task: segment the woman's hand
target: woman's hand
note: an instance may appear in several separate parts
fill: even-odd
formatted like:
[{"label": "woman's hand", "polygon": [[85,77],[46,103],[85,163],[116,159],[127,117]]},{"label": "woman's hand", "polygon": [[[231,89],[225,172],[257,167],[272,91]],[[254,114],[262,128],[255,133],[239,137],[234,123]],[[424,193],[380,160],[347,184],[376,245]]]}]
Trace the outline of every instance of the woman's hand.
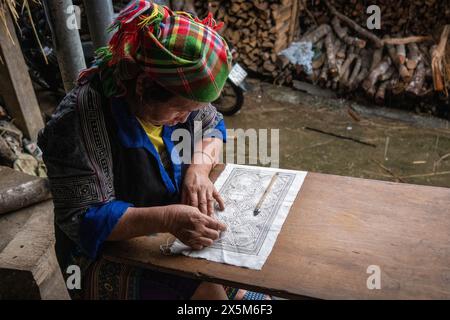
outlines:
[{"label": "woman's hand", "polygon": [[217,200],[220,210],[224,210],[224,202],[211,180],[209,178],[210,166],[206,165],[201,165],[191,164],[187,171],[184,179],[182,193],[182,204],[183,204],[198,208],[202,213],[211,216],[214,212],[214,207]]},{"label": "woman's hand", "polygon": [[195,250],[200,250],[213,244],[214,240],[219,239],[221,231],[226,231],[226,225],[202,213],[196,208],[184,205],[171,205],[166,207],[165,206],[163,224],[165,229],[170,233],[176,237],[182,242]]}]

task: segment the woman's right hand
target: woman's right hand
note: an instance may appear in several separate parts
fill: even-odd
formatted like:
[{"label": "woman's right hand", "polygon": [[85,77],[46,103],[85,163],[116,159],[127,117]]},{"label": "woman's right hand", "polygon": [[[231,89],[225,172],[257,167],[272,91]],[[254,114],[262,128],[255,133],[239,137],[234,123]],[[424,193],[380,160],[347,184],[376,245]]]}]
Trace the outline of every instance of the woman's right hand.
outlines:
[{"label": "woman's right hand", "polygon": [[214,240],[219,239],[221,232],[226,230],[226,225],[215,219],[202,213],[195,207],[183,205],[170,205],[165,207],[164,218],[164,225],[166,230],[177,238],[182,242],[195,250],[200,250],[213,244]]}]

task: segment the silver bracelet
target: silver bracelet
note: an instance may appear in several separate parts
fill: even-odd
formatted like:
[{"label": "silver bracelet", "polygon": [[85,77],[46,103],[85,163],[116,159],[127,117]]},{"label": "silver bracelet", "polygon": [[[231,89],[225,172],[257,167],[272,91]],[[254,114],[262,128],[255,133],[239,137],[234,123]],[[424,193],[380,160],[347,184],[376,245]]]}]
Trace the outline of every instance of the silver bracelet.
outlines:
[{"label": "silver bracelet", "polygon": [[198,151],[194,152],[194,155],[198,153],[206,155],[211,161],[211,163],[213,166],[215,162],[211,155],[208,154],[203,151]]}]

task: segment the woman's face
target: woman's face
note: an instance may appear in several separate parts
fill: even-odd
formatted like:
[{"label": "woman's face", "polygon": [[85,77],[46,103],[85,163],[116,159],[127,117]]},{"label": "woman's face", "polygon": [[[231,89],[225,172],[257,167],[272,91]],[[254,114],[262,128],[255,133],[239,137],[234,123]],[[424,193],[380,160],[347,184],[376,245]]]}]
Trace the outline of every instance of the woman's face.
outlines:
[{"label": "woman's face", "polygon": [[175,96],[166,102],[144,102],[137,115],[143,120],[159,126],[160,125],[173,126],[177,124],[186,122],[191,112],[199,110],[207,107],[208,103],[200,103],[179,96]]}]

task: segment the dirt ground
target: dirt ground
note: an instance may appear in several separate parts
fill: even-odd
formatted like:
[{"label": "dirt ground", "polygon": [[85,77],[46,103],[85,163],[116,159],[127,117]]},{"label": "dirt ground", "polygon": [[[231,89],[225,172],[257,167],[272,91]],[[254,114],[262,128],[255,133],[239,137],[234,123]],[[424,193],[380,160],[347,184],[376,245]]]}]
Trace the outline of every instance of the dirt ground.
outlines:
[{"label": "dirt ground", "polygon": [[[228,128],[280,129],[280,168],[292,169],[365,178],[444,187],[450,187],[450,127],[448,121],[431,117],[419,116],[412,113],[377,107],[363,106],[344,100],[315,97],[309,94],[283,87],[277,87],[254,80],[250,80],[250,90],[246,93],[245,104],[239,114],[225,119]],[[358,140],[376,146],[371,146],[306,129],[306,127]],[[356,111],[360,121],[355,120],[347,113],[350,106]]]}]

